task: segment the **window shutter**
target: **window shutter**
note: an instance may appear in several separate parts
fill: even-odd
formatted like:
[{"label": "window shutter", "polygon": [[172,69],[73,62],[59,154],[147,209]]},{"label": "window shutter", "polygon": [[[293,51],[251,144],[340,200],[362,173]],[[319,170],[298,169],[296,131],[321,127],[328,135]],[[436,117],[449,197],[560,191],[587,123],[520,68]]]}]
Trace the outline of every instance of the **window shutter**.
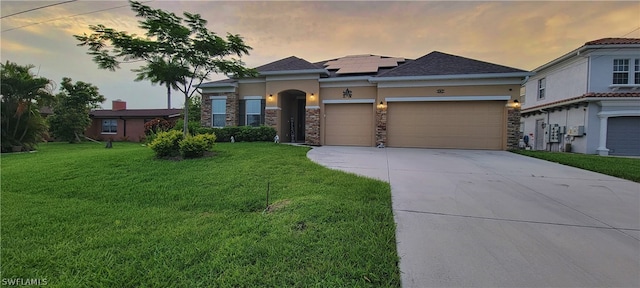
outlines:
[{"label": "window shutter", "polygon": [[261,101],[261,110],[260,123],[261,125],[265,125],[265,115],[266,101],[267,100],[263,99]]},{"label": "window shutter", "polygon": [[240,100],[239,103],[239,107],[238,112],[239,110],[238,121],[238,126],[244,126],[246,125],[245,121],[246,123],[246,100]]}]

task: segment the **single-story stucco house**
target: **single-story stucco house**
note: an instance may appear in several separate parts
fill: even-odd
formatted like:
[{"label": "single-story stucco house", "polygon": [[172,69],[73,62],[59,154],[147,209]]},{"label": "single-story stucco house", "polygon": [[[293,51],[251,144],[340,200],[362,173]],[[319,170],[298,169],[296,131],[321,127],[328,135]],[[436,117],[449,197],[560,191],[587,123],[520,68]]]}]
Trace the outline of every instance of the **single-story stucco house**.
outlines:
[{"label": "single-story stucco house", "polygon": [[370,55],[354,55],[312,63],[293,56],[257,67],[259,75],[253,78],[227,79],[201,84],[202,104],[201,125],[215,127],[247,125],[255,126],[264,125],[275,127],[282,142],[294,142],[315,145],[341,145],[504,150],[518,147],[520,115],[517,108],[520,88],[525,77],[533,74],[527,71],[435,51],[414,60],[405,58]]},{"label": "single-story stucco house", "polygon": [[145,135],[145,129],[144,124],[147,122],[157,118],[174,121],[178,119],[182,113],[182,109],[126,109],[126,101],[116,100],[112,102],[112,109],[107,109],[93,110],[88,114],[92,120],[91,126],[85,132],[86,136],[94,139],[120,141],[127,141],[138,142],[142,140]]}]

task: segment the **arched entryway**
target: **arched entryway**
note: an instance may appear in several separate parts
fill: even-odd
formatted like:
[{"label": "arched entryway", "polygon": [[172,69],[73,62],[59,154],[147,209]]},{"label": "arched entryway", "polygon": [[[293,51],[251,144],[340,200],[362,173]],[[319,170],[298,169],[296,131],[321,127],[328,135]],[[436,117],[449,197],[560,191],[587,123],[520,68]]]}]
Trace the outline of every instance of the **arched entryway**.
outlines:
[{"label": "arched entryway", "polygon": [[281,109],[280,129],[279,133],[281,142],[304,143],[305,141],[305,116],[306,94],[304,91],[290,89],[278,93],[278,105]]}]

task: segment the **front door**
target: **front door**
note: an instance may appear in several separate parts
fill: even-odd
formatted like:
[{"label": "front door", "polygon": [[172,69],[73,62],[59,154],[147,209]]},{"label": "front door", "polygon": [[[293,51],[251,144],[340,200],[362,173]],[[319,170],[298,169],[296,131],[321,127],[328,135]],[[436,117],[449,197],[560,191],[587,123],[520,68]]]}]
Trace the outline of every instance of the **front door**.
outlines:
[{"label": "front door", "polygon": [[305,140],[305,125],[306,121],[305,116],[306,118],[305,111],[306,103],[306,99],[297,99],[297,121],[296,142],[304,142]]},{"label": "front door", "polygon": [[535,141],[535,150],[544,150],[544,141],[545,129],[543,125],[544,123],[544,119],[540,119],[536,120]]}]

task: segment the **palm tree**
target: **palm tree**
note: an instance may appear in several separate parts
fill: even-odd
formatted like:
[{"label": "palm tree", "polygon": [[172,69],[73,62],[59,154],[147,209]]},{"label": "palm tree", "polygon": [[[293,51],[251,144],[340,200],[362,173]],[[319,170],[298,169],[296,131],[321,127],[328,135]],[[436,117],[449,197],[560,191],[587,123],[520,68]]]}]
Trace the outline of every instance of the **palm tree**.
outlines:
[{"label": "palm tree", "polygon": [[29,65],[22,66],[8,61],[1,65],[0,93],[1,97],[2,150],[5,151],[12,145],[21,146],[25,146],[29,149],[33,148],[38,142],[46,131],[46,125],[43,118],[39,115],[39,108],[50,105],[55,99],[52,93],[52,82],[48,79],[34,75],[30,70],[35,66]]},{"label": "palm tree", "polygon": [[189,70],[174,60],[167,61],[165,58],[157,57],[148,62],[148,64],[138,69],[133,69],[133,71],[138,73],[135,81],[149,80],[154,85],[156,84],[165,85],[167,89],[167,108],[171,110],[171,89],[178,89],[177,84],[184,83],[185,76],[189,75]]}]

